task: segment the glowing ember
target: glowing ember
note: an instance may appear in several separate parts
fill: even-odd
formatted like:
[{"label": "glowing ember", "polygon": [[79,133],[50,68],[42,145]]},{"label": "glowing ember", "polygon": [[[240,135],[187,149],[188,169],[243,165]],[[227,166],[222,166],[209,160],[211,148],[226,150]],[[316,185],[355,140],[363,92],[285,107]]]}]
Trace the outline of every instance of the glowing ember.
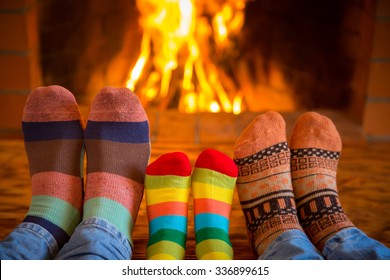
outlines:
[{"label": "glowing ember", "polygon": [[143,102],[157,104],[162,108],[166,108],[179,95],[178,105],[179,111],[189,113],[206,111],[215,112],[223,111],[238,114],[242,111],[242,96],[234,92],[228,92],[224,83],[231,82],[228,75],[224,74],[224,82],[220,80],[220,74],[224,70],[213,61],[216,52],[221,53],[234,48],[233,40],[242,28],[244,21],[245,0],[137,0],[137,6],[140,12],[140,23],[143,29],[143,35],[139,57],[129,75],[127,87],[138,93]]}]

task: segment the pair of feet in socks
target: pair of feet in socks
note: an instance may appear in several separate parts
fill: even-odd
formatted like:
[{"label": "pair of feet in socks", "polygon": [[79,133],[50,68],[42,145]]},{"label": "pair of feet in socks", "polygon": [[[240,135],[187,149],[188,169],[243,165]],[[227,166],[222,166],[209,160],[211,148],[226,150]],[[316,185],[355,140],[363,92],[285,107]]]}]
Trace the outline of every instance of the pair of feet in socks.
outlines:
[{"label": "pair of feet in socks", "polygon": [[[77,103],[72,93],[60,86],[49,86],[35,89],[28,97],[23,114],[22,125],[27,155],[29,161],[32,189],[32,201],[24,222],[31,222],[40,225],[52,234],[56,241],[59,249],[66,243],[79,223],[92,217],[104,218],[115,226],[132,245],[131,236],[142,198],[144,189],[145,170],[150,157],[149,124],[146,114],[136,95],[126,88],[105,87],[96,96],[91,106],[88,122],[85,128]],[[86,187],[84,192],[83,173],[84,144],[87,155]]]},{"label": "pair of feet in socks", "polygon": [[235,184],[237,176],[237,168],[232,159],[220,152],[212,149],[206,149],[198,156],[193,172],[189,159],[184,153],[178,152],[164,154],[146,168],[145,188],[147,211],[149,223],[149,240],[147,248],[147,259],[184,259],[187,236],[188,204],[190,189],[192,189],[194,212],[194,222],[196,246],[196,255],[198,259],[233,259],[233,251],[229,236],[229,222]]},{"label": "pair of feet in socks", "polygon": [[248,234],[252,247],[257,255],[261,256],[272,242],[285,231],[292,229],[303,230],[314,245],[321,251],[326,241],[337,232],[353,225],[343,211],[338,196],[336,180],[337,167],[342,145],[340,137],[334,125],[330,119],[317,113],[309,112],[304,114],[299,117],[293,129],[289,145],[287,143],[284,119],[278,113],[268,112],[257,117],[252,122],[243,132],[237,141],[234,150],[234,160],[238,167],[237,189],[247,225]]}]

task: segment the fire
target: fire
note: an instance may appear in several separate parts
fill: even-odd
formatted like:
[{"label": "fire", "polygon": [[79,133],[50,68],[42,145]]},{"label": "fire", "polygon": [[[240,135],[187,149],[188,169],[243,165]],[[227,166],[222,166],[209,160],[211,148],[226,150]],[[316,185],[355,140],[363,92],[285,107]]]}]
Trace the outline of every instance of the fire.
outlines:
[{"label": "fire", "polygon": [[231,39],[238,35],[243,25],[245,16],[244,11],[246,0],[136,0],[137,6],[140,12],[140,24],[143,29],[143,34],[139,56],[134,66],[129,73],[127,87],[138,93],[144,103],[159,104],[160,107],[165,108],[172,102],[177,102],[179,111],[189,113],[208,111],[213,112],[231,112],[238,115],[242,109],[242,95],[229,91],[225,85],[228,82],[233,83],[225,73],[223,82],[219,76],[223,70],[215,61],[214,57],[216,53],[222,53],[235,47]]}]

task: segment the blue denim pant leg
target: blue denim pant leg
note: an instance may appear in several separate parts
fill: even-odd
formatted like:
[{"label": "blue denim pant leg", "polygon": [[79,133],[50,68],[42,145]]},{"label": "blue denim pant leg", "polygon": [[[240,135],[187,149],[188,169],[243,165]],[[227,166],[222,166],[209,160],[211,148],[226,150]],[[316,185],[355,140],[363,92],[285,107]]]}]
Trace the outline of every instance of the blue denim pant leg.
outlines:
[{"label": "blue denim pant leg", "polygon": [[287,231],[283,233],[275,239],[265,251],[258,259],[261,260],[320,260],[324,259],[320,252],[314,246],[310,241],[304,232],[296,229],[292,229]]},{"label": "blue denim pant leg", "polygon": [[23,260],[42,260],[53,259],[58,251],[57,243],[53,236],[44,228],[36,224],[23,222],[16,227],[4,240],[0,242],[0,259],[4,260],[8,259]]},{"label": "blue denim pant leg", "polygon": [[390,249],[385,246],[381,243],[369,237],[363,232],[356,228],[348,228],[343,230],[342,230],[326,241],[324,248],[322,252],[326,259],[335,260],[344,260],[342,259],[351,260],[390,260]]},{"label": "blue denim pant leg", "polygon": [[55,259],[92,260],[127,260],[132,258],[132,249],[128,240],[116,227],[104,219],[93,217],[82,222],[75,230],[70,239],[58,253]]}]

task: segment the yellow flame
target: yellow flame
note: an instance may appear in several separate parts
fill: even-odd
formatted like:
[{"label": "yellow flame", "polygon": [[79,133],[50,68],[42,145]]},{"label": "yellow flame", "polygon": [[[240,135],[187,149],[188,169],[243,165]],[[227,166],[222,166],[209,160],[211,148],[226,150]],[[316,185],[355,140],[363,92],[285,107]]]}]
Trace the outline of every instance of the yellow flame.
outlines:
[{"label": "yellow flame", "polygon": [[242,97],[238,95],[237,94],[234,98],[233,103],[233,112],[236,116],[237,115],[241,113],[241,109]]},{"label": "yellow flame", "polygon": [[150,41],[148,34],[144,34],[141,44],[141,51],[137,61],[135,65],[130,74],[130,77],[127,82],[127,87],[134,91],[135,85],[139,79],[143,70],[150,53],[149,41]]},{"label": "yellow flame", "polygon": [[[191,113],[199,111],[223,112],[241,112],[242,97],[236,102],[235,92],[228,92],[219,76],[220,69],[213,62],[213,49],[209,42],[211,38],[219,49],[226,49],[231,47],[230,38],[238,34],[244,22],[244,16],[245,0],[228,0],[224,2],[213,0],[207,0],[214,3],[206,10],[204,0],[136,0],[137,6],[140,12],[140,24],[143,29],[143,35],[139,57],[131,70],[126,85],[131,89],[139,93],[144,101],[149,102],[157,100],[166,106],[176,93],[180,92],[179,110],[184,112]],[[210,16],[211,12],[211,25],[207,20]],[[175,79],[180,79],[179,84]]]},{"label": "yellow flame", "polygon": [[213,21],[213,25],[215,32],[215,41],[218,42],[216,43],[221,45],[225,43],[226,43],[228,33],[222,13],[217,13],[214,18]]},{"label": "yellow flame", "polygon": [[210,105],[210,112],[211,112],[215,113],[220,112],[221,109],[218,103],[219,102],[213,101],[212,101]]}]

